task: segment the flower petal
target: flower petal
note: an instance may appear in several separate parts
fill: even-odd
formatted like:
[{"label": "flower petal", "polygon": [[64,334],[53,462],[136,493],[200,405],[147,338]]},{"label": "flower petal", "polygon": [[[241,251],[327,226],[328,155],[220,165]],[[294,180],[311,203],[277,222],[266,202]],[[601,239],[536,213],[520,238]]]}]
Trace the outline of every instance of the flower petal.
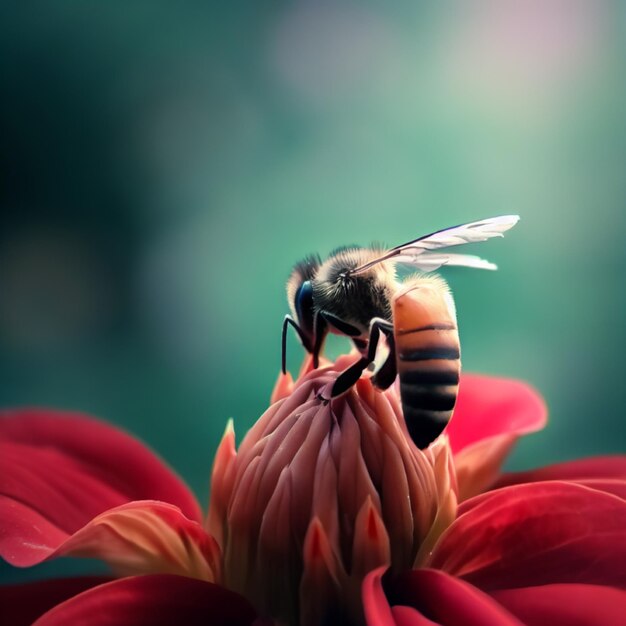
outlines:
[{"label": "flower petal", "polygon": [[226,522],[228,503],[235,477],[235,462],[237,455],[235,447],[235,434],[233,421],[229,419],[221,441],[214,457],[211,482],[211,494],[208,512],[205,522],[205,526],[221,547],[225,544],[224,535],[226,531]]},{"label": "flower petal", "polygon": [[575,584],[555,584],[497,591],[491,594],[494,598],[529,626],[542,626],[556,624],[560,626],[623,626],[626,622],[626,591],[603,586]]},{"label": "flower petal", "polygon": [[387,568],[382,567],[372,571],[365,577],[362,583],[362,599],[366,624],[369,626],[395,626],[395,621],[388,601],[385,595],[382,584],[382,578]]},{"label": "flower petal", "polygon": [[514,486],[483,494],[464,503],[459,510],[459,516],[443,535],[429,562],[429,566],[462,577],[483,589],[488,590],[556,583],[582,583],[626,586],[626,502],[614,496],[578,484],[555,481]]},{"label": "flower petal", "polygon": [[[394,624],[398,626],[426,626],[432,624],[438,624],[442,626],[523,626],[515,617],[486,594],[467,583],[439,571],[427,569],[405,571],[391,580],[388,586],[389,601],[384,597],[381,584],[381,570],[373,571],[365,580],[363,586],[363,598],[367,623],[371,626]],[[391,603],[392,621],[389,622],[388,608]]]},{"label": "flower petal", "polygon": [[345,594],[341,594],[342,583],[345,583],[346,575],[332,549],[325,531],[319,519],[315,518],[310,525],[304,541],[303,553],[304,569],[299,589],[300,603],[300,624],[320,624],[328,622],[328,615],[341,608],[342,602],[346,600]]},{"label": "flower petal", "polygon": [[361,508],[355,521],[354,541],[352,553],[352,575],[361,579],[370,571],[382,565],[389,565],[391,561],[389,538],[385,525],[373,504],[369,495]]},{"label": "flower petal", "polygon": [[140,501],[126,504],[101,514],[76,533],[57,549],[55,555],[98,557],[111,564],[121,573],[127,574],[150,573],[166,573],[183,575],[212,582],[220,581],[220,550],[215,540],[195,521],[187,519],[176,506],[154,501]]},{"label": "flower petal", "polygon": [[500,468],[513,447],[517,439],[517,435],[497,435],[469,445],[454,456],[454,463],[456,470],[459,503],[488,490],[496,482],[500,474]]},{"label": "flower petal", "polygon": [[575,481],[595,479],[609,479],[626,480],[626,455],[616,455],[614,456],[600,456],[560,463],[528,471],[504,474],[497,482],[498,487],[516,484],[552,480],[562,480]]},{"label": "flower petal", "polygon": [[626,480],[608,479],[587,479],[583,480],[573,481],[586,487],[606,492],[616,496],[626,501]]},{"label": "flower petal", "polygon": [[0,556],[13,565],[25,567],[43,561],[60,545],[70,536],[53,524],[31,507],[11,498],[0,495]]},{"label": "flower petal", "polygon": [[0,422],[0,554],[13,564],[23,557],[6,550],[16,548],[22,538],[30,543],[31,551],[52,549],[103,511],[136,499],[160,499],[178,506],[189,519],[200,521],[201,512],[195,498],[181,480],[150,451],[127,434],[91,418],[74,414],[36,410],[26,410],[4,414]]},{"label": "flower petal", "polygon": [[41,617],[33,626],[64,626],[68,624],[88,624],[92,626],[170,626],[174,624],[205,626],[209,623],[213,626],[247,626],[252,624],[256,617],[255,611],[244,598],[217,585],[184,577],[168,575],[157,575],[121,579],[93,588],[59,605]]},{"label": "flower petal", "polygon": [[102,511],[125,502],[143,499],[161,500],[178,506],[188,518],[201,522],[202,514],[195,497],[184,483],[168,466],[143,444],[119,429],[82,414],[38,409],[26,409],[0,413],[0,442],[9,451],[21,452],[24,456],[11,459],[6,465],[19,467],[19,471],[6,475],[3,470],[0,493],[14,497],[24,503],[33,503],[36,509],[42,512],[52,506],[50,520],[70,533]]},{"label": "flower petal", "polygon": [[521,381],[470,374],[463,374],[461,378],[457,402],[453,417],[446,429],[455,458],[459,500],[463,501],[485,490],[493,484],[498,476],[501,465],[519,436],[543,428],[546,422],[547,411],[543,401],[536,391]]},{"label": "flower petal", "polygon": [[425,617],[414,608],[406,606],[395,606],[391,608],[395,626],[441,626]]},{"label": "flower petal", "polygon": [[470,445],[491,437],[502,435],[521,435],[541,429],[545,426],[547,414],[545,403],[536,391],[527,384],[517,380],[473,374],[463,374],[460,381],[458,397],[453,417],[445,431],[448,435],[453,453],[457,453]]},{"label": "flower petal", "polygon": [[[566,481],[611,494],[616,496],[626,501],[626,479],[610,478],[581,478]],[[503,480],[496,483],[496,487],[507,486],[500,484],[507,481]],[[538,480],[534,482],[543,482],[545,481]],[[513,482],[510,484],[514,485],[518,483]],[[544,479],[548,481],[553,479]]]},{"label": "flower petal", "polygon": [[206,533],[198,522],[187,519],[177,507],[164,503],[152,501],[140,501],[125,504],[105,512],[95,518],[71,536],[64,535],[62,541],[46,542],[53,535],[48,531],[39,536],[27,509],[21,517],[19,508],[11,510],[17,512],[16,521],[24,521],[21,531],[10,533],[0,546],[11,562],[18,566],[29,566],[50,558],[61,556],[77,556],[99,558],[114,566],[118,572],[125,574],[152,573],[166,573],[179,574],[212,582],[220,579],[220,550],[214,539]]},{"label": "flower petal", "polygon": [[394,579],[391,585],[390,594],[393,604],[410,606],[418,610],[430,619],[443,626],[522,626],[519,621],[504,609],[489,596],[465,581],[450,576],[443,572],[430,569],[421,569],[404,572]]},{"label": "flower petal", "polygon": [[294,386],[294,382],[290,373],[288,372],[284,374],[281,372],[279,374],[270,398],[270,404],[273,404],[279,400],[283,399],[292,393]]},{"label": "flower petal", "polygon": [[[215,538],[223,537],[224,570],[226,586],[242,593],[264,612],[288,623],[309,624],[322,616],[326,623],[341,623],[343,617],[354,623],[361,622],[361,578],[373,568],[393,562],[397,568],[411,568],[426,537],[434,544],[446,525],[454,520],[456,507],[452,461],[446,436],[425,451],[417,450],[402,428],[401,406],[396,390],[377,391],[368,378],[361,378],[352,388],[329,404],[319,397],[358,356],[349,354],[330,366],[319,368],[298,379],[291,394],[271,406],[246,435],[235,454],[233,438],[227,432],[214,468],[212,496],[218,494],[215,506],[212,500],[208,527]],[[336,606],[335,597],[340,597],[340,607]]]},{"label": "flower petal", "polygon": [[110,581],[109,577],[97,577],[83,577],[47,580],[15,585],[0,585],[0,613],[3,623],[13,626],[29,626],[39,617],[58,604],[82,592],[95,586]]}]

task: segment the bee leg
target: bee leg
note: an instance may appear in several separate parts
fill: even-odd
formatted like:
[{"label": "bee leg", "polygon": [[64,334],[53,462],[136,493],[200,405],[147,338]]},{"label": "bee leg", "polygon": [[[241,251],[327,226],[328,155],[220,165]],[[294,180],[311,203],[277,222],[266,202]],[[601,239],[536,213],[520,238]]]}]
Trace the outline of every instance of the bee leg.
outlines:
[{"label": "bee leg", "polygon": [[[337,378],[333,384],[331,391],[331,399],[344,393],[357,382],[364,370],[372,362],[366,358],[368,357],[362,357],[352,365],[342,372]],[[328,400],[322,397],[321,400]]]},{"label": "bee leg", "polygon": [[328,330],[326,321],[324,320],[322,316],[316,313],[313,324],[314,332],[314,344],[311,351],[313,359],[313,368],[317,369],[319,365],[319,355],[322,349]]},{"label": "bee leg", "polygon": [[287,337],[287,331],[289,324],[293,327],[297,333],[300,340],[306,350],[310,352],[309,344],[302,330],[294,319],[290,315],[286,315],[283,321],[282,330],[282,357],[281,361],[282,369],[282,373],[286,375]]},{"label": "bee leg", "polygon": [[357,382],[366,367],[375,360],[377,346],[381,331],[387,334],[394,331],[392,325],[387,321],[380,318],[374,318],[370,324],[370,330],[367,355],[361,358],[341,373],[334,382],[331,392],[331,398],[341,395]]},{"label": "bee leg", "polygon": [[372,383],[381,390],[385,390],[392,385],[397,375],[397,371],[395,347],[393,332],[391,331],[386,333],[387,340],[390,350],[388,357],[377,373],[372,378]]}]

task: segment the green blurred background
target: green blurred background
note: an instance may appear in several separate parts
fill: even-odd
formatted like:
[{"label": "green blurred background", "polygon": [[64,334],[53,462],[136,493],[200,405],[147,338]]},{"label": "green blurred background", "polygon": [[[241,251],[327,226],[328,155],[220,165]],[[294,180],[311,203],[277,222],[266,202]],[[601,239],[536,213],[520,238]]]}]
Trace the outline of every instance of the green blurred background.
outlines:
[{"label": "green blurred background", "polygon": [[[625,339],[626,109],[623,12],[617,2],[495,0],[435,8],[407,2],[136,3],[3,3],[0,13],[0,197],[0,405],[44,405],[83,411],[105,418],[142,438],[178,470],[205,503],[212,457],[228,417],[233,417],[239,439],[265,408],[280,364],[280,324],[287,309],[283,286],[293,263],[306,253],[377,239],[393,245],[437,228],[504,213],[520,213],[523,221],[505,238],[470,249],[499,264],[498,273],[447,270],[459,311],[464,369],[527,379],[546,396],[552,420],[546,431],[521,442],[509,465],[518,468],[585,455],[626,451],[624,360]],[[55,563],[24,573],[1,569],[2,577],[22,580],[62,571]],[[289,366],[295,371],[302,353],[293,337]],[[65,563],[66,574],[92,566]]]}]

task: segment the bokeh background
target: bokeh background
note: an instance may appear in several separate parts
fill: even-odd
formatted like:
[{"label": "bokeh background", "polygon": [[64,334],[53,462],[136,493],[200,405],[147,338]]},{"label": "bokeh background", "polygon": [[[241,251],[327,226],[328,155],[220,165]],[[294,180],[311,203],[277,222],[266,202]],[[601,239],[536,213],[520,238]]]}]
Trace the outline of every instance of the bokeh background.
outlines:
[{"label": "bokeh background", "polygon": [[[457,300],[465,369],[528,379],[546,396],[551,415],[550,427],[520,444],[510,463],[512,469],[590,454],[626,451],[624,355],[626,348],[624,275],[626,271],[626,103],[623,4],[593,0],[493,0],[436,7],[414,2],[360,2],[170,3],[155,0],[122,4],[97,2],[3,3],[0,12],[0,405],[44,405],[89,412],[119,425],[146,441],[182,475],[206,503],[212,457],[228,417],[233,417],[240,438],[266,407],[280,362],[280,325],[286,310],[284,284],[292,264],[306,253],[375,240],[396,244],[441,227],[504,213],[520,213],[523,221],[506,237],[471,250],[499,263],[498,273],[446,270]],[[65,562],[22,572],[1,568],[2,577],[17,580],[91,568],[91,564]],[[293,337],[289,366],[295,370],[303,353]]]}]

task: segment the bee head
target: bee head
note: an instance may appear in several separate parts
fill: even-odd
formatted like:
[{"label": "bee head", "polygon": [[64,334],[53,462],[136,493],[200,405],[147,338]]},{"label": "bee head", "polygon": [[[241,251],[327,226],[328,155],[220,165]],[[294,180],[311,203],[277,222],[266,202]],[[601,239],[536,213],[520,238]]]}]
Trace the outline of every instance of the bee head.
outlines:
[{"label": "bee head", "polygon": [[349,247],[334,251],[329,258],[318,270],[313,285],[313,295],[316,306],[321,310],[366,333],[369,327],[369,322],[375,317],[391,319],[390,299],[395,279],[393,267],[383,263],[373,266],[370,270],[354,275],[350,271],[366,263],[379,254],[376,249]]}]

